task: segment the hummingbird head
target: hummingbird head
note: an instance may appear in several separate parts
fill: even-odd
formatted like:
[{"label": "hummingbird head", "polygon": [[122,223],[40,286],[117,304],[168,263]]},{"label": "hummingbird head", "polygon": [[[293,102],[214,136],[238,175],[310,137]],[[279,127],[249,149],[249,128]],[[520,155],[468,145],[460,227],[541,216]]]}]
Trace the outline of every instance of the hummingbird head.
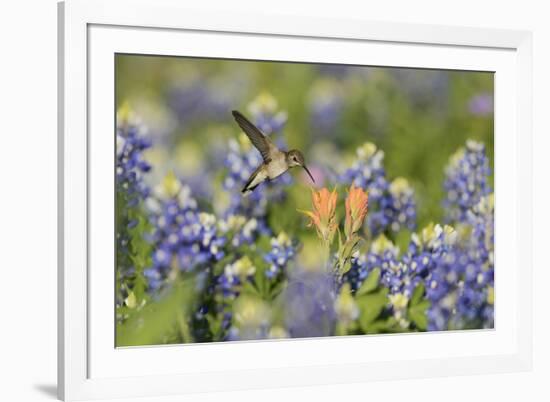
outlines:
[{"label": "hummingbird head", "polygon": [[315,183],[315,181],[312,175],[306,166],[303,154],[298,150],[291,150],[287,152],[286,156],[286,160],[289,167],[301,166],[306,171],[313,182]]}]

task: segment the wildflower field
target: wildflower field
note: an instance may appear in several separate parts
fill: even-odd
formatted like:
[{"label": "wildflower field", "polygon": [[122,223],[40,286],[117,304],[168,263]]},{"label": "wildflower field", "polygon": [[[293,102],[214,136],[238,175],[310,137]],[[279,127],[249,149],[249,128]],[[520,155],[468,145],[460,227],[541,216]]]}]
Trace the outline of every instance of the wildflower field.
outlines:
[{"label": "wildflower field", "polygon": [[[493,73],[452,71],[126,55],[116,56],[116,190],[116,346],[125,346],[494,328],[494,316]],[[238,109],[281,149],[300,149],[315,180],[314,184],[304,170],[297,167],[243,195],[241,190],[263,158],[234,120],[231,111]]]}]

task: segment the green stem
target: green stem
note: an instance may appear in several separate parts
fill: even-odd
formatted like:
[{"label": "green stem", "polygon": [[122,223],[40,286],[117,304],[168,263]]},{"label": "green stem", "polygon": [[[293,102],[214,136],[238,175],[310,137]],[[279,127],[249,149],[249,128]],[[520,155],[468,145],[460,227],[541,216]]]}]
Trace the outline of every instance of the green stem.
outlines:
[{"label": "green stem", "polygon": [[329,262],[330,264],[330,244],[331,243],[326,240],[322,240],[322,246],[323,258],[325,269],[328,272],[330,269]]},{"label": "green stem", "polygon": [[184,343],[192,343],[193,341],[189,328],[189,326],[184,315],[181,309],[177,315],[177,318],[180,334],[182,338]]}]

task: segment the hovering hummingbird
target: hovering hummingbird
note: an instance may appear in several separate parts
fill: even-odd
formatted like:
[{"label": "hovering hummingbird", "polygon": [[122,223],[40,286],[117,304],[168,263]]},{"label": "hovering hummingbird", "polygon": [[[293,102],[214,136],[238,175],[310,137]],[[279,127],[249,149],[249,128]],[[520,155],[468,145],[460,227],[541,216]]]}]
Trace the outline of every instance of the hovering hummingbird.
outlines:
[{"label": "hovering hummingbird", "polygon": [[259,129],[247,119],[239,111],[232,111],[234,118],[253,144],[262,155],[263,162],[252,174],[242,190],[242,193],[252,192],[256,187],[264,181],[274,179],[286,172],[290,168],[300,166],[304,168],[313,182],[315,181],[312,175],[306,166],[303,154],[298,150],[282,151]]}]

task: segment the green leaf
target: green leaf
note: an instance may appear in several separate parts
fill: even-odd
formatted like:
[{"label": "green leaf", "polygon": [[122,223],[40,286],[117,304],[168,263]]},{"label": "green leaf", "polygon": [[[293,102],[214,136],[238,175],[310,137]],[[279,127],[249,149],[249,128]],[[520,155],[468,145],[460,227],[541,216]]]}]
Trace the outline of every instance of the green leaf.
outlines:
[{"label": "green leaf", "polygon": [[369,324],[368,329],[370,333],[382,333],[395,332],[395,328],[397,324],[396,320],[393,316],[385,319],[378,319]]},{"label": "green leaf", "polygon": [[260,237],[256,239],[256,246],[257,248],[266,252],[270,250],[271,248],[271,238],[268,236],[260,236]]},{"label": "green leaf", "polygon": [[430,307],[430,303],[428,300],[424,300],[415,305],[410,307],[408,311],[408,315],[411,321],[415,323],[419,330],[424,331],[427,329],[428,320],[427,317],[427,311]]},{"label": "green leaf", "polygon": [[348,272],[351,268],[351,261],[350,259],[346,259],[343,263],[339,273],[340,277],[341,276]]},{"label": "green leaf", "polygon": [[194,277],[188,277],[175,284],[171,290],[166,296],[159,300],[146,305],[143,309],[134,314],[123,323],[117,323],[116,332],[116,346],[141,346],[166,343],[162,338],[177,324],[181,329],[182,337],[185,342],[193,342],[188,333],[187,322],[189,313],[194,306],[193,301],[195,297],[195,281]]},{"label": "green leaf", "polygon": [[282,280],[280,280],[272,286],[271,285],[270,294],[270,299],[272,300],[274,299],[281,293],[284,288],[286,284],[286,281]]},{"label": "green leaf", "polygon": [[255,267],[254,282],[258,290],[259,294],[262,298],[267,299],[269,294],[269,288],[266,277],[265,272],[265,264],[262,259],[258,256],[253,256],[252,260]]},{"label": "green leaf", "polygon": [[242,293],[249,293],[259,297],[261,297],[261,295],[260,293],[252,283],[248,281],[245,281],[242,287]]},{"label": "green leaf", "polygon": [[410,306],[414,306],[418,304],[422,299],[424,295],[425,291],[425,286],[422,282],[418,284],[414,290],[410,300]]},{"label": "green leaf", "polygon": [[370,272],[365,280],[357,292],[358,297],[359,296],[373,292],[378,286],[381,274],[381,270],[378,268],[376,268]]},{"label": "green leaf", "polygon": [[409,244],[411,240],[411,231],[408,230],[404,228],[397,233],[395,240],[395,244],[399,247],[400,250],[407,250]]},{"label": "green leaf", "polygon": [[370,331],[370,324],[375,321],[382,312],[387,303],[387,289],[384,288],[374,293],[363,295],[357,298],[357,302],[360,308],[360,313],[359,322],[362,330],[366,333]]}]

